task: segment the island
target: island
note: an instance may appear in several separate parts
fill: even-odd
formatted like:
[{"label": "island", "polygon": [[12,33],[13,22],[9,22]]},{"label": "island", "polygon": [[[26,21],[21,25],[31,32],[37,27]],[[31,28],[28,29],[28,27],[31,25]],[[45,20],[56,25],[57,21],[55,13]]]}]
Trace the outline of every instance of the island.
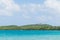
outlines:
[{"label": "island", "polygon": [[54,26],[47,24],[31,24],[29,25],[25,25],[21,26],[13,25],[4,26],[0,26],[0,30],[60,30],[60,26]]}]

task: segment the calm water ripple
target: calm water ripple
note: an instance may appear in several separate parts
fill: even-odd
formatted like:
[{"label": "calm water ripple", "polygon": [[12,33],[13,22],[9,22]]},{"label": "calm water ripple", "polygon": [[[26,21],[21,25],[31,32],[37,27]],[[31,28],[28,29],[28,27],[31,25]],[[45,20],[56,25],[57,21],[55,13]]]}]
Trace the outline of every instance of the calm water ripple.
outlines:
[{"label": "calm water ripple", "polygon": [[3,40],[60,40],[60,31],[56,30],[0,30],[0,39]]}]

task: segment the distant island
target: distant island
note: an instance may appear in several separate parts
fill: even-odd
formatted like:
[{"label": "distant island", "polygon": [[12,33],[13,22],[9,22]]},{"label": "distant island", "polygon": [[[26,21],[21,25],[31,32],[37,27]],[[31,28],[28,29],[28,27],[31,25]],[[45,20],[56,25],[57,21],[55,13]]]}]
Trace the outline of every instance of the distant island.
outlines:
[{"label": "distant island", "polygon": [[32,25],[28,25],[20,26],[14,25],[4,26],[0,26],[0,30],[60,30],[60,26],[54,26],[46,24],[30,24]]}]

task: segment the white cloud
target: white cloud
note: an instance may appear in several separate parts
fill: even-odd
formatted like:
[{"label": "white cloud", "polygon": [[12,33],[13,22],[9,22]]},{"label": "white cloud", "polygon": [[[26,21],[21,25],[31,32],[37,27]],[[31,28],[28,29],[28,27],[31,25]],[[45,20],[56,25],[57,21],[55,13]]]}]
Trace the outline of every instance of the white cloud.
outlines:
[{"label": "white cloud", "polygon": [[57,12],[55,13],[60,14],[60,1],[58,0],[46,0],[44,3],[44,4],[47,8],[54,9],[51,11]]},{"label": "white cloud", "polygon": [[36,21],[45,22],[47,18],[45,16],[41,16],[36,18],[38,20]]},{"label": "white cloud", "polygon": [[24,19],[31,19],[31,17],[25,14],[22,15]]},{"label": "white cloud", "polygon": [[31,12],[29,13],[34,13],[40,10],[41,7],[40,4],[34,4],[30,3],[32,4],[23,4],[21,7],[21,11],[24,12],[29,12],[27,13]]},{"label": "white cloud", "polygon": [[12,16],[14,11],[17,11],[15,12],[19,11],[20,7],[19,9],[19,5],[14,2],[14,0],[0,0],[0,15],[11,16]]},{"label": "white cloud", "polygon": [[54,11],[60,12],[59,9],[60,11],[60,1],[58,0],[45,0],[43,4],[34,4],[32,3],[24,6],[26,7],[31,11],[35,11],[33,12],[38,11],[42,11],[40,10],[44,9],[42,10],[47,9],[49,10],[50,9],[54,9]]},{"label": "white cloud", "polygon": [[[58,16],[59,18],[60,16],[60,0],[45,0],[43,4],[36,4],[32,3],[28,4],[23,4],[21,7],[22,12],[24,12],[24,14],[31,14],[34,16],[34,14],[37,14],[39,15],[39,13],[44,15],[49,18],[47,19],[50,19],[50,21],[53,17],[53,19]],[[47,15],[52,16],[50,17],[48,17],[49,16]],[[43,19],[45,19],[48,20],[45,18]],[[43,20],[42,18],[41,20]],[[36,15],[36,17],[37,17],[37,16]],[[33,13],[33,14],[32,14],[32,13]]]},{"label": "white cloud", "polygon": [[[19,11],[23,13],[22,16],[27,19],[31,18],[30,19],[33,17],[29,16],[29,14],[32,14],[34,16],[34,14],[38,14],[39,15],[41,12],[43,15],[45,15],[46,17],[43,16],[42,17],[40,17],[41,15],[39,17],[37,16],[35,16],[41,19],[41,21],[43,20],[43,21],[48,19],[51,20],[53,17],[48,17],[48,16],[46,16],[46,15],[50,15],[51,16],[55,15],[55,17],[59,15],[60,16],[59,14],[60,14],[60,1],[57,0],[45,0],[43,4],[35,4],[35,3],[30,3],[30,4],[23,4],[19,6],[18,4],[15,3],[14,0],[0,0],[0,15],[12,16],[13,15],[13,12],[18,12]],[[48,17],[47,19],[46,17]],[[43,13],[43,12],[45,12]],[[47,14],[45,15],[45,14]],[[51,14],[51,15],[50,14]]]},{"label": "white cloud", "polygon": [[36,17],[37,21],[42,22],[46,22],[54,19],[50,16],[41,15],[41,16]]},{"label": "white cloud", "polygon": [[8,11],[2,10],[0,10],[0,16],[3,16],[1,15],[6,16],[12,16],[12,13]]}]

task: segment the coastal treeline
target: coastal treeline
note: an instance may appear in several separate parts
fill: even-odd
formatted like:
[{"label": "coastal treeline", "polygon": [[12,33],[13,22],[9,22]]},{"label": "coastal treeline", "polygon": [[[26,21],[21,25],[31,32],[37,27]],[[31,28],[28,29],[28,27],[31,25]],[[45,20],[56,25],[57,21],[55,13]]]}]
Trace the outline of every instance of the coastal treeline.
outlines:
[{"label": "coastal treeline", "polygon": [[33,25],[28,25],[20,26],[14,25],[4,26],[0,26],[0,30],[60,30],[60,26],[54,26],[47,24],[31,24]]}]

